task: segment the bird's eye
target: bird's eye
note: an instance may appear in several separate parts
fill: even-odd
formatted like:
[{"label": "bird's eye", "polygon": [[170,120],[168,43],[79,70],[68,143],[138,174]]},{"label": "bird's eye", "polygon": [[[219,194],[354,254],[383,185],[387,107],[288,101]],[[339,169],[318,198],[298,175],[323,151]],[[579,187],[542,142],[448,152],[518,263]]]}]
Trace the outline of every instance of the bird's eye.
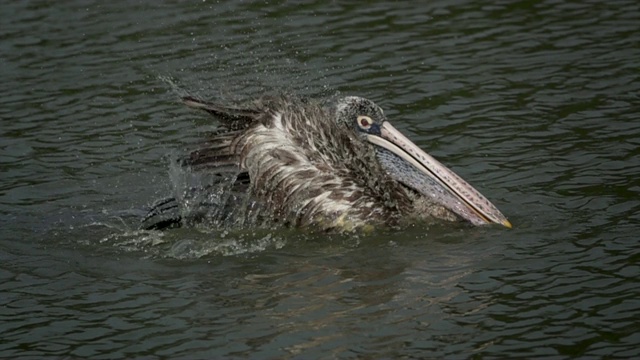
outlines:
[{"label": "bird's eye", "polygon": [[366,130],[370,128],[373,122],[371,118],[367,116],[362,115],[357,117],[357,121],[358,125],[361,129]]}]

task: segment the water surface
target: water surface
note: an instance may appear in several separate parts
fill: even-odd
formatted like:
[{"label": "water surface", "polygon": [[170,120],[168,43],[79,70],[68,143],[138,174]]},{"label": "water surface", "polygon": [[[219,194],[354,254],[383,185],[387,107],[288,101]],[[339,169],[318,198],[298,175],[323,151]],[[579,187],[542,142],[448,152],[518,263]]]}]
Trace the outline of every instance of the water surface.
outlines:
[{"label": "water surface", "polygon": [[[0,5],[0,76],[0,165],[3,171],[0,186],[0,356],[252,358],[629,358],[636,355],[640,329],[639,249],[640,95],[640,6],[632,1],[590,3],[563,1],[485,3],[470,1],[437,1],[418,7],[404,2],[359,6],[336,3],[182,2],[161,5],[72,1],[63,3],[24,2]],[[209,119],[180,106],[171,83],[202,97],[241,99],[279,90],[320,97],[354,93],[374,100],[384,108],[396,127],[492,199],[514,224],[514,229],[419,224],[401,231],[384,230],[369,236],[309,234],[297,231],[220,231],[192,227],[163,233],[138,231],[137,222],[152,202],[172,193],[168,157],[184,152],[212,127]]]}]

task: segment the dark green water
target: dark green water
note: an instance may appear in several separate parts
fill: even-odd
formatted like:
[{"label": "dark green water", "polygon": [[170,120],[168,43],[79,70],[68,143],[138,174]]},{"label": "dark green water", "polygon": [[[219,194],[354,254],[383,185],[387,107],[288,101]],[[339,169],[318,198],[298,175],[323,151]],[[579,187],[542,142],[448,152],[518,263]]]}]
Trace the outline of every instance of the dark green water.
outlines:
[{"label": "dark green water", "polygon": [[[509,2],[433,1],[421,6],[406,2],[360,6],[321,2],[288,4],[198,1],[165,4],[73,1],[54,3],[24,1],[0,5],[0,169],[0,356],[120,358],[128,357],[230,358],[632,358],[640,345],[640,149],[640,5],[636,2]],[[295,232],[226,232],[185,229],[164,233],[136,231],[137,220],[154,200],[171,194],[167,155],[183,152],[213,124],[179,105],[169,81],[198,95],[244,98],[279,89],[312,96],[355,94],[371,98],[384,107],[395,126],[490,197],[514,224],[514,229],[423,226],[365,236],[322,236]]]}]

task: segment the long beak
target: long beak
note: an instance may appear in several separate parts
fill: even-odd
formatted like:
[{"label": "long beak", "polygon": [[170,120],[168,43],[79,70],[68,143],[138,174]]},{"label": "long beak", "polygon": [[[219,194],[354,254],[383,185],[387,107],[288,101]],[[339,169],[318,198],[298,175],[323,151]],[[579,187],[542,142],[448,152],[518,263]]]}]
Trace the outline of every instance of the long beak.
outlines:
[{"label": "long beak", "polygon": [[444,189],[451,201],[442,201],[441,197],[436,200],[452,211],[475,224],[497,223],[511,229],[511,224],[501,212],[487,199],[474,188],[456,174],[434,158],[423,151],[396,129],[386,120],[380,127],[380,136],[367,134],[367,140],[391,152],[413,166],[420,174],[429,177],[430,181],[436,183]]}]

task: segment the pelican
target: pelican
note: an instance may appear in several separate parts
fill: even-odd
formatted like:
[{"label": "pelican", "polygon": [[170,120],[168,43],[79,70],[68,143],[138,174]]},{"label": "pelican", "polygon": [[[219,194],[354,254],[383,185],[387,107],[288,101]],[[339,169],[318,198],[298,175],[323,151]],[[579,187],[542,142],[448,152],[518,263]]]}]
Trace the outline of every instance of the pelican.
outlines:
[{"label": "pelican", "polygon": [[492,203],[459,176],[422,150],[391,125],[381,108],[372,101],[361,97],[349,96],[340,98],[330,104],[289,95],[261,97],[242,106],[217,104],[189,96],[181,99],[187,106],[207,112],[219,122],[220,128],[208,138],[207,145],[188,153],[182,165],[214,174],[230,168],[238,174],[229,181],[236,182],[259,205],[269,219],[291,226],[341,232],[372,229],[378,226],[395,226],[418,221],[465,221],[473,225],[500,224],[511,229],[511,223]]}]

